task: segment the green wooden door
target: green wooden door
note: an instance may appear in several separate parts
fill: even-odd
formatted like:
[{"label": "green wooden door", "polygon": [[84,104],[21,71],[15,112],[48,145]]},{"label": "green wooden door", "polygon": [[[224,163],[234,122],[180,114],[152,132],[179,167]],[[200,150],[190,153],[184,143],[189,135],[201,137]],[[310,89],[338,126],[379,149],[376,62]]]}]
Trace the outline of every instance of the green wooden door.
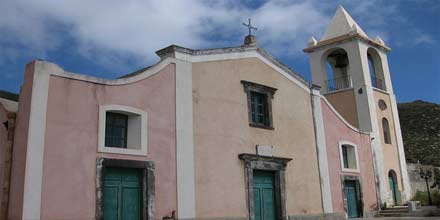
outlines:
[{"label": "green wooden door", "polygon": [[389,176],[389,185],[393,200],[395,206],[396,204],[397,206],[397,184],[394,178],[390,173]]},{"label": "green wooden door", "polygon": [[254,202],[255,216],[255,220],[275,220],[276,216],[275,205],[274,179],[273,172],[259,171],[254,171],[253,181],[254,183]]},{"label": "green wooden door", "polygon": [[139,170],[135,169],[111,168],[105,169],[104,194],[104,220],[141,220],[141,176]]},{"label": "green wooden door", "polygon": [[349,218],[353,218],[360,217],[358,202],[359,200],[357,194],[357,186],[356,181],[349,180],[345,180],[344,182],[345,188],[345,193],[347,204],[347,213]]}]

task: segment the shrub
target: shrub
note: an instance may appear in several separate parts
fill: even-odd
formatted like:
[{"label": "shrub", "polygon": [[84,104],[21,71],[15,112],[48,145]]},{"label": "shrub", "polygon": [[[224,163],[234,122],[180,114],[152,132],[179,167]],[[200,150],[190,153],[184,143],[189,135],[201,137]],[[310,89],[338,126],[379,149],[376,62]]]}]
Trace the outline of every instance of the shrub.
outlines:
[{"label": "shrub", "polygon": [[[429,205],[428,193],[425,191],[417,191],[415,195],[411,200],[414,201],[419,201],[423,204],[421,205]],[[434,205],[439,204],[440,196],[440,192],[436,190],[431,190],[430,193],[431,193],[432,205]]]}]

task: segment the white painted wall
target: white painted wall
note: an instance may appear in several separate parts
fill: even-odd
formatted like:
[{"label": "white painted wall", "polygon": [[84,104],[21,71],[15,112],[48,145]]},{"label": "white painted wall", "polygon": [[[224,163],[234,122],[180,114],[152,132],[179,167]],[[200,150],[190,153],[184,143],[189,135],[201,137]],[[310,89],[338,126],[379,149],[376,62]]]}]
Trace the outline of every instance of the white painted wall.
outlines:
[{"label": "white painted wall", "polygon": [[327,149],[325,137],[325,133],[321,100],[320,94],[318,90],[312,89],[312,99],[313,113],[315,128],[315,133],[318,156],[318,161],[321,184],[322,202],[324,213],[331,213],[333,212],[331,191],[328,164]]},{"label": "white painted wall", "polygon": [[187,61],[177,60],[176,63],[176,139],[177,143],[176,148],[177,170],[177,182],[178,216],[179,219],[195,219],[195,178],[194,155],[193,117],[192,83],[192,63]]},{"label": "white painted wall", "polygon": [[32,95],[30,108],[29,127],[27,143],[26,162],[24,180],[23,209],[23,220],[36,220],[40,219],[41,198],[43,169],[43,163],[45,139],[47,105],[49,84],[49,77],[51,72],[57,72],[62,71],[58,66],[45,62],[35,61],[32,90]]}]

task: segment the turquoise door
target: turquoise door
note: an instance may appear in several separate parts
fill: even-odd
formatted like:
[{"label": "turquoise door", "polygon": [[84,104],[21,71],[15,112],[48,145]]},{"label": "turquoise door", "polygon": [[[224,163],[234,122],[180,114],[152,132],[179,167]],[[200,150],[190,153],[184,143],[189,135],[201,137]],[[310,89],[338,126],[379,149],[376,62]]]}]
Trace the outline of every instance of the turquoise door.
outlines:
[{"label": "turquoise door", "polygon": [[141,220],[141,176],[139,170],[135,169],[111,168],[105,170],[104,195],[104,220]]},{"label": "turquoise door", "polygon": [[260,171],[254,171],[253,181],[254,183],[254,202],[255,216],[255,220],[275,220],[276,216],[275,205],[274,179],[274,175],[272,172]]},{"label": "turquoise door", "polygon": [[389,176],[389,185],[393,200],[395,206],[396,204],[397,206],[397,184],[394,178],[390,173]]},{"label": "turquoise door", "polygon": [[356,181],[350,180],[345,180],[344,183],[345,193],[347,204],[347,213],[349,218],[353,218],[360,217],[359,206],[359,200],[357,191],[357,186]]}]

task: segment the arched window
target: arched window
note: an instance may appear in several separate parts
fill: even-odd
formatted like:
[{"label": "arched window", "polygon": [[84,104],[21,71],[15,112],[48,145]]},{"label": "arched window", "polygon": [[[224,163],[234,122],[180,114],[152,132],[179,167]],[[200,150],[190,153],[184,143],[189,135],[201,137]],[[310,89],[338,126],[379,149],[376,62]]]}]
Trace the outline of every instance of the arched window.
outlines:
[{"label": "arched window", "polygon": [[387,144],[391,144],[391,138],[389,124],[388,120],[386,118],[382,118],[382,124],[383,130],[384,142]]},{"label": "arched window", "polygon": [[370,47],[367,51],[368,63],[371,80],[372,86],[374,87],[382,90],[386,90],[381,60],[380,56],[376,50]]},{"label": "arched window", "polygon": [[348,71],[349,65],[349,61],[347,52],[341,48],[336,48],[329,53],[325,58],[325,68],[327,75],[327,91],[332,91],[339,90],[351,87],[351,81],[349,77]]}]

